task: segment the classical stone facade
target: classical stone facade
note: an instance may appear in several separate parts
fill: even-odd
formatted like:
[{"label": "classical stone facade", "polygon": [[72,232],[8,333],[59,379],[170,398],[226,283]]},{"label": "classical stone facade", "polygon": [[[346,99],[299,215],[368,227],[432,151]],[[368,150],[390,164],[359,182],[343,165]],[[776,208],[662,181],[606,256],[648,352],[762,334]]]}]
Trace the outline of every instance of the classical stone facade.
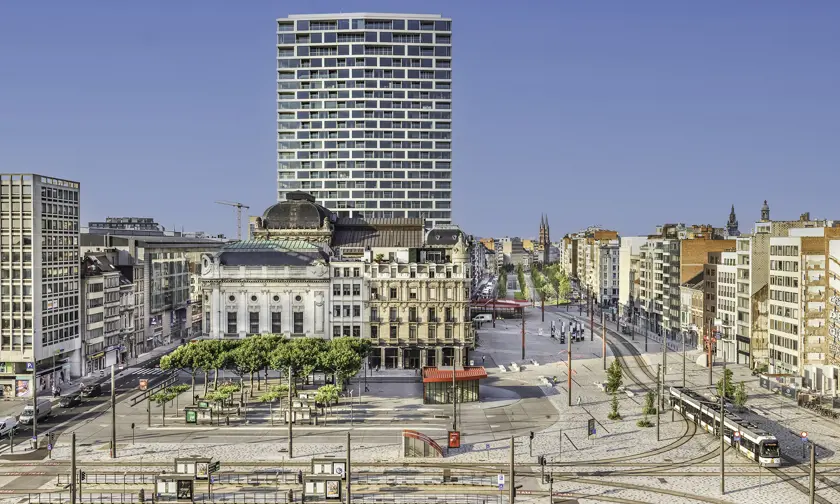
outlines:
[{"label": "classical stone facade", "polygon": [[470,240],[457,226],[441,225],[425,232],[423,219],[367,219],[337,218],[307,193],[291,192],[284,201],[270,207],[260,218],[254,219],[253,240],[231,244],[202,258],[201,274],[205,308],[205,326],[210,337],[240,337],[262,333],[280,333],[295,336],[328,338],[345,336],[369,339],[374,347],[369,363],[373,367],[414,368],[467,363],[470,350],[474,347],[474,331],[468,314],[473,268],[471,263]]},{"label": "classical stone facade", "polygon": [[234,243],[213,254],[207,254],[202,259],[201,277],[204,291],[205,324],[210,337],[244,337],[251,334],[278,333],[300,336],[327,338],[327,329],[330,279],[326,253],[316,246],[306,242],[261,240]]}]

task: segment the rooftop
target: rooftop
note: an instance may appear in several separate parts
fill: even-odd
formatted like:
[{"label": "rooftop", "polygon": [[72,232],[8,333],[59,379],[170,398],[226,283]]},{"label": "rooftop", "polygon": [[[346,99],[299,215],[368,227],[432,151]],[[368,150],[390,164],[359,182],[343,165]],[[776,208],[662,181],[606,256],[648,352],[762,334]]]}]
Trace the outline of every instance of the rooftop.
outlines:
[{"label": "rooftop", "polygon": [[283,20],[311,20],[309,19],[320,20],[343,19],[350,18],[374,18],[389,19],[393,18],[400,19],[428,19],[451,20],[448,18],[444,18],[438,14],[422,14],[400,13],[377,13],[358,12],[354,13],[334,13],[312,14],[298,14],[290,15],[286,18],[278,18],[278,21]]},{"label": "rooftop", "polygon": [[421,248],[424,243],[424,219],[369,219],[339,218],[336,222],[333,243],[333,247],[369,247],[392,248],[398,247],[411,248]]},{"label": "rooftop", "polygon": [[293,250],[318,250],[317,246],[309,242],[302,240],[277,240],[251,239],[247,240],[235,241],[224,245],[223,250],[227,251],[231,250],[242,251]]}]

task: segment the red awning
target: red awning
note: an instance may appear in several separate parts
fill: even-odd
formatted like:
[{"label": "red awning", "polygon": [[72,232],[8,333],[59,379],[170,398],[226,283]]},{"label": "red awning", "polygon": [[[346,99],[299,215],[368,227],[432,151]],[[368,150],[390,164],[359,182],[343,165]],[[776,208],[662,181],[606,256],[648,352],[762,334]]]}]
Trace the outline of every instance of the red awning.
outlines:
[{"label": "red awning", "polygon": [[[452,382],[452,369],[441,369],[434,367],[423,367],[423,383],[448,382]],[[455,381],[469,381],[487,378],[487,372],[483,366],[472,366],[456,370],[455,377]]]}]

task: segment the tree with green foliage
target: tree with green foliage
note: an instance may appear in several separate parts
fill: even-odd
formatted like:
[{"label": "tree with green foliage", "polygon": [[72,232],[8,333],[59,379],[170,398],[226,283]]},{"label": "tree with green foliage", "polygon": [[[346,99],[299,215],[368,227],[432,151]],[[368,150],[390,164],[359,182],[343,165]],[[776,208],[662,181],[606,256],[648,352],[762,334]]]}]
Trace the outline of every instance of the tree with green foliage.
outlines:
[{"label": "tree with green foliage", "polygon": [[643,414],[648,415],[656,414],[657,409],[655,403],[655,395],[654,391],[650,390],[646,393],[643,408]]},{"label": "tree with green foliage", "polygon": [[652,427],[653,423],[649,420],[647,414],[644,414],[644,415],[643,419],[638,420],[636,424],[639,427],[645,428]]},{"label": "tree with green foliage", "polygon": [[618,359],[614,359],[607,371],[607,376],[605,386],[605,391],[610,394],[615,394],[623,384],[623,376],[621,364]]},{"label": "tree with green foliage", "polygon": [[234,368],[237,374],[244,375],[246,372],[249,376],[250,387],[249,390],[249,397],[253,397],[254,393],[254,375],[267,367],[270,361],[269,356],[269,350],[265,343],[266,339],[262,336],[256,335],[242,340],[233,353],[233,358]]},{"label": "tree with green foliage", "polygon": [[188,372],[191,376],[191,384],[194,397],[195,393],[196,374],[200,366],[197,357],[198,352],[195,344],[188,344],[177,347],[174,351],[160,359],[160,368],[164,370],[171,370],[175,369]]},{"label": "tree with green foliage", "polygon": [[343,390],[345,384],[348,379],[358,373],[361,368],[361,364],[360,349],[357,343],[358,339],[350,337],[333,338],[328,344],[326,351],[321,353],[319,362],[322,368],[329,370],[333,373],[336,379],[336,383]]},{"label": "tree with green foliage", "polygon": [[[735,391],[735,385],[733,382],[733,373],[731,369],[727,368],[724,372],[724,376],[719,379],[716,386],[718,396],[725,395],[723,396],[730,399],[734,397]],[[725,390],[724,387],[724,382],[725,384]]]},{"label": "tree with green foliage", "polygon": [[321,405],[322,412],[324,412],[324,408],[327,407],[331,410],[332,406],[337,403],[340,393],[339,388],[334,385],[328,384],[318,388],[315,395],[315,399],[316,403]]},{"label": "tree with green foliage", "polygon": [[500,273],[498,280],[497,289],[497,298],[505,298],[507,294],[507,272],[503,269]]},{"label": "tree with green foliage", "polygon": [[282,384],[273,386],[258,397],[258,401],[269,404],[269,416],[271,420],[271,424],[274,425],[272,406],[273,402],[279,402],[281,405],[281,416],[282,414],[282,401],[284,397],[287,397],[288,393],[288,385]]},{"label": "tree with green foliage", "polygon": [[165,428],[165,413],[166,403],[170,402],[177,397],[178,394],[170,389],[171,388],[166,388],[154,394],[149,399],[159,405],[162,409],[162,424]]},{"label": "tree with green foliage", "polygon": [[740,408],[744,407],[748,399],[748,394],[746,390],[745,383],[741,381],[734,392],[733,401],[736,406]]},{"label": "tree with green foliage", "polygon": [[611,420],[620,420],[621,416],[619,412],[619,403],[617,393],[613,392],[612,395],[611,406],[611,410],[607,417]]},{"label": "tree with green foliage", "polygon": [[271,368],[277,370],[281,370],[285,372],[291,367],[295,379],[303,378],[305,383],[310,374],[316,370],[321,358],[321,354],[325,351],[327,344],[325,341],[319,338],[295,338],[275,348],[270,355],[269,359]]}]

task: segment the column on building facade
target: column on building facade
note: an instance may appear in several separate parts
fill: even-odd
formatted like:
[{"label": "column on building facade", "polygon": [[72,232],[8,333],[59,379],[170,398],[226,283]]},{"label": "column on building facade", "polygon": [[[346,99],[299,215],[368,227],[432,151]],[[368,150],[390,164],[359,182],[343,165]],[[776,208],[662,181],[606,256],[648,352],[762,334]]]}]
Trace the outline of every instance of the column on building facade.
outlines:
[{"label": "column on building facade", "polygon": [[218,283],[214,283],[213,286],[210,305],[210,326],[208,329],[209,336],[217,337],[221,336],[219,324],[220,322],[220,314],[222,309],[220,287]]},{"label": "column on building facade", "polygon": [[313,297],[313,304],[315,313],[314,328],[314,333],[325,333],[325,310],[327,306],[326,299],[322,291],[316,291]]},{"label": "column on building facade", "polygon": [[[293,333],[294,323],[293,298],[291,289],[285,289],[281,297],[281,302],[288,307],[287,314],[288,312],[288,316],[284,317],[283,324],[284,332],[291,335]],[[285,296],[285,299],[282,297]]]},{"label": "column on building facade", "polygon": [[248,314],[248,292],[246,288],[242,287],[238,290],[237,303],[237,333],[245,332],[247,334],[249,329],[248,327],[249,323]]},{"label": "column on building facade", "polygon": [[420,352],[420,366],[421,368],[427,365],[428,350],[426,349],[421,349]]},{"label": "column on building facade", "polygon": [[271,333],[271,317],[270,308],[271,292],[268,288],[261,291],[261,300],[260,321],[261,333]]}]

